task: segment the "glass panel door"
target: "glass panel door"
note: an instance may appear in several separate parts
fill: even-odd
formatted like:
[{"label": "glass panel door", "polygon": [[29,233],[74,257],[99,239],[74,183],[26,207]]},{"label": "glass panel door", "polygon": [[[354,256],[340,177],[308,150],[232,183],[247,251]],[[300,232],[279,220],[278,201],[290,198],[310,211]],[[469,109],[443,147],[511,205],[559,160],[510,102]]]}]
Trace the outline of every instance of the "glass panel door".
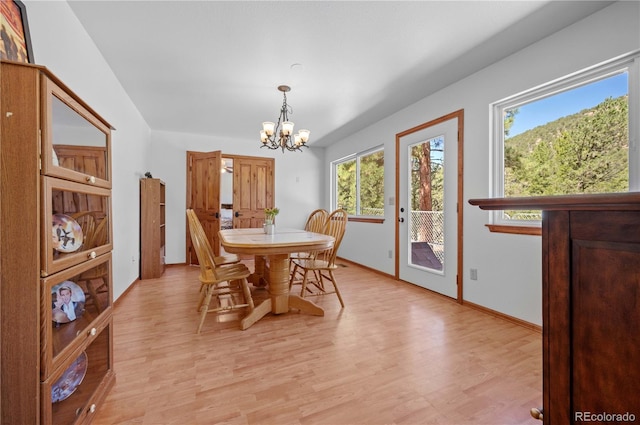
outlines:
[{"label": "glass panel door", "polygon": [[456,205],[458,201],[458,118],[452,118],[435,124],[404,133],[398,137],[399,182],[398,204],[399,208],[398,239],[398,274],[400,279],[420,286],[453,298],[457,298],[458,248],[458,225]]},{"label": "glass panel door", "polygon": [[107,188],[111,188],[111,160],[108,154],[110,150],[111,130],[109,126],[77,100],[59,87],[46,77],[43,83],[44,88],[43,107],[46,111],[43,115],[42,135],[43,173],[47,175]]}]

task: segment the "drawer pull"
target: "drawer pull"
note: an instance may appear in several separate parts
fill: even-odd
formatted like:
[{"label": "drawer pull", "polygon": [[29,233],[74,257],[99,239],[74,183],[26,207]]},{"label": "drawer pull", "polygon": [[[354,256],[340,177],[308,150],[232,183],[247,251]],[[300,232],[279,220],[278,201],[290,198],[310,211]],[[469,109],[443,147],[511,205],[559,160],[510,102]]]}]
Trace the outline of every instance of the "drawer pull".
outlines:
[{"label": "drawer pull", "polygon": [[89,258],[91,259],[95,259],[97,255],[95,251],[91,251],[88,255]]},{"label": "drawer pull", "polygon": [[86,179],[87,182],[91,183],[95,183],[96,181],[96,180],[95,176],[88,176]]},{"label": "drawer pull", "polygon": [[543,420],[543,409],[541,408],[532,408],[530,411],[531,416],[536,419],[541,420]]},{"label": "drawer pull", "polygon": [[92,404],[89,409],[90,413],[94,413],[96,410],[96,404]]},{"label": "drawer pull", "polygon": [[91,336],[95,336],[97,334],[97,330],[96,328],[92,328],[89,332],[89,333]]}]

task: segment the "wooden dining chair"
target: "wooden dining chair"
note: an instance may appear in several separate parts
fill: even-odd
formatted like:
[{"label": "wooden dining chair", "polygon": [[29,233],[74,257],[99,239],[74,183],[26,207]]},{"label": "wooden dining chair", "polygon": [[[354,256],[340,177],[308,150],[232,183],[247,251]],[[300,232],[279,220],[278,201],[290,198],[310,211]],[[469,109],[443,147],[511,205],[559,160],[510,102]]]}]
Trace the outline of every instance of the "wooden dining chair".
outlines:
[{"label": "wooden dining chair", "polygon": [[[323,233],[327,217],[329,216],[329,212],[324,209],[316,209],[310,213],[305,223],[304,230],[319,233]],[[315,252],[299,252],[290,254],[290,289],[293,284],[301,284],[302,280],[302,270],[298,269],[294,271],[294,265],[293,260],[311,258],[315,256]]]},{"label": "wooden dining chair", "polygon": [[69,215],[78,223],[82,230],[83,238],[83,245],[87,248],[91,248],[89,241],[94,233],[97,225],[96,212],[92,211],[83,211]]},{"label": "wooden dining chair", "polygon": [[[109,289],[109,272],[108,263],[105,262],[80,274],[78,278],[78,283],[82,283],[86,286],[85,301],[87,303],[91,302],[95,307],[99,314],[109,305],[108,293]],[[85,250],[90,250],[104,245],[108,242],[109,234],[108,217],[104,216],[102,219],[98,219],[98,214],[91,212],[84,214],[79,218],[84,225],[83,242],[83,246]]]},{"label": "wooden dining chair", "polygon": [[[292,285],[297,272],[302,273],[302,277],[300,297],[307,297],[331,294],[335,293],[344,309],[344,302],[339,290],[335,277],[334,271],[337,267],[335,264],[337,253],[345,232],[348,215],[345,209],[337,209],[328,216],[322,233],[333,236],[335,240],[333,247],[327,250],[317,252],[311,257],[307,258],[293,259],[294,268],[290,280],[290,288]],[[333,288],[328,285],[329,281],[332,284]]]},{"label": "wooden dining chair", "polygon": [[[224,254],[219,256],[215,256],[214,259],[216,266],[220,266],[225,265],[238,263],[241,261],[238,255],[229,253]],[[196,215],[196,219],[202,228],[202,225]],[[207,243],[211,248],[211,246],[207,238]],[[186,211],[193,211],[191,208]]]},{"label": "wooden dining chair", "polygon": [[[304,230],[317,233],[323,233],[324,227],[326,223],[326,220],[329,215],[328,211],[324,209],[316,209],[310,213],[305,223]],[[290,259],[302,258],[307,258],[313,253],[305,252],[291,254]]]},{"label": "wooden dining chair", "polygon": [[[201,291],[197,309],[202,314],[197,329],[199,335],[207,313],[224,313],[248,307],[250,312],[254,309],[254,305],[247,279],[250,273],[246,265],[239,263],[217,266],[214,260],[213,251],[200,222],[193,210],[187,209],[190,235],[200,268],[199,280],[201,284]],[[211,305],[212,298],[216,304]]]}]

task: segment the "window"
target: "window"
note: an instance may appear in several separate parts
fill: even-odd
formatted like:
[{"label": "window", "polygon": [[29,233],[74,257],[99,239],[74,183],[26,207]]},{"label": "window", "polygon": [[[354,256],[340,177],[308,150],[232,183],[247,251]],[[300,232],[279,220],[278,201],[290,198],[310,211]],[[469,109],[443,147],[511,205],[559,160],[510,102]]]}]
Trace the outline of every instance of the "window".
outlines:
[{"label": "window", "polygon": [[333,200],[334,208],[344,208],[350,216],[384,217],[384,151],[381,146],[373,149],[343,158],[332,163],[334,179],[334,189]]},{"label": "window", "polygon": [[[494,151],[493,197],[516,197],[623,192],[640,189],[640,158],[638,154],[638,111],[640,98],[638,52],[631,55],[605,63],[509,98],[492,105]],[[495,211],[492,224],[529,225],[540,225],[541,211]]]}]

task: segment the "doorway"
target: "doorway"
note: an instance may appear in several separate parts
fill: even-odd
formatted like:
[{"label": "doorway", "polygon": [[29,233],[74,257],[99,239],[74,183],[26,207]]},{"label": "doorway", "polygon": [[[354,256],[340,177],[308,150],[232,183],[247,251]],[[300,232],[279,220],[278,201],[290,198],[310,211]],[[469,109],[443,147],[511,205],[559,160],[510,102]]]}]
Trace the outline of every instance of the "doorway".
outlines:
[{"label": "doorway", "polygon": [[[274,178],[275,162],[273,158],[267,158],[224,154],[220,151],[208,152],[199,152],[187,151],[187,208],[193,209],[201,223],[216,255],[220,255],[219,230],[227,228],[261,227],[264,220],[264,209],[273,207],[275,182]],[[189,233],[186,231],[186,264],[198,264]]]},{"label": "doorway", "polygon": [[463,123],[463,109],[400,133],[396,135],[396,156],[398,163],[396,170],[396,277],[462,302],[462,207]]}]

